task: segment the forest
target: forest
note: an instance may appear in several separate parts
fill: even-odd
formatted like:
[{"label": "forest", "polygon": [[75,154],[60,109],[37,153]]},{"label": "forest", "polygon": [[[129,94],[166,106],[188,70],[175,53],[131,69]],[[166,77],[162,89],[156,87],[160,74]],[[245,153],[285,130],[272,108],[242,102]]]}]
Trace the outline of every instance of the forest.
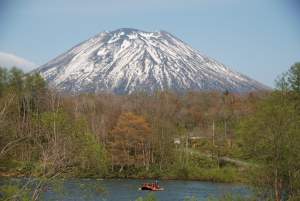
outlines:
[{"label": "forest", "polygon": [[[151,94],[141,92],[128,95],[116,95],[108,93],[88,94],[61,94],[53,89],[37,74],[27,74],[16,68],[8,69],[0,68],[0,177],[24,177],[42,178],[44,182],[40,182],[35,193],[31,194],[33,200],[38,200],[39,191],[45,183],[55,178],[141,178],[184,179],[208,181],[247,183],[255,187],[258,196],[264,200],[284,200],[295,201],[300,200],[300,63],[295,63],[285,74],[278,76],[275,90],[239,94],[227,92],[187,92],[183,94],[177,94],[171,91],[158,92]],[[1,190],[6,198],[19,189],[3,186]]]}]

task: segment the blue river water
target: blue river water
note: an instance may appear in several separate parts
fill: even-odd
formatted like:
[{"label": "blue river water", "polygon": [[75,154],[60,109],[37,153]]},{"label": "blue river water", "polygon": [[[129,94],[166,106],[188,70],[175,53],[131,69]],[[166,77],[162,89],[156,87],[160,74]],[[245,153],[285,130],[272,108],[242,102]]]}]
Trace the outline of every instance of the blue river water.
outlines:
[{"label": "blue river water", "polygon": [[[134,201],[139,197],[144,197],[151,192],[138,190],[141,185],[146,182],[153,182],[153,180],[120,179],[97,180],[93,179],[75,179],[73,180],[65,180],[61,185],[61,189],[57,191],[51,188],[45,190],[44,195],[44,200],[73,201],[84,201],[88,200],[95,201]],[[210,182],[191,181],[171,180],[163,180],[158,183],[165,189],[164,191],[152,192],[154,194],[158,201],[184,201],[185,198],[194,196],[198,201],[205,201],[209,198],[218,198],[230,193],[236,196],[250,196],[250,190],[245,186],[237,184],[214,183]]]}]

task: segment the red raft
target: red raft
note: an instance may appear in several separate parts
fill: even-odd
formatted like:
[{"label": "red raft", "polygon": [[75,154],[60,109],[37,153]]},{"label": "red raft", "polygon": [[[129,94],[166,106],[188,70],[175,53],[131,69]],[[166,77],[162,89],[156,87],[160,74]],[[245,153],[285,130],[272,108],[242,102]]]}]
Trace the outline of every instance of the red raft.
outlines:
[{"label": "red raft", "polygon": [[144,183],[140,189],[141,190],[157,191],[161,191],[164,190],[164,189],[160,187],[157,183]]}]

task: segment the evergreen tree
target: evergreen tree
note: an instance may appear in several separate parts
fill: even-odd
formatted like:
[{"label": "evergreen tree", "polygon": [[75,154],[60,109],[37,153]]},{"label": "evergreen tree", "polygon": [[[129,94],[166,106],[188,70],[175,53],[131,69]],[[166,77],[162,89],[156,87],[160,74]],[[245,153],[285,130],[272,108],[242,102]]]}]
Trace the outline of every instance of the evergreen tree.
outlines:
[{"label": "evergreen tree", "polygon": [[300,62],[299,62],[297,63],[296,63],[292,66],[288,72],[288,81],[290,85],[291,89],[292,90],[297,93],[300,93]]}]

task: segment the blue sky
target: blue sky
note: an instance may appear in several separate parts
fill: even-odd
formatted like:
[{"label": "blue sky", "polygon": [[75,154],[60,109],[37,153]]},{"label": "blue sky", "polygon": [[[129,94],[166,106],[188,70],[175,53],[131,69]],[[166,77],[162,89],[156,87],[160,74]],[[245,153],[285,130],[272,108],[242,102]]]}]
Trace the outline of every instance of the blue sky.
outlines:
[{"label": "blue sky", "polygon": [[42,64],[62,53],[82,41],[102,31],[127,27],[141,29],[147,31],[165,30],[180,38],[201,52],[221,62],[235,70],[247,75],[270,86],[274,86],[274,80],[276,76],[287,70],[293,63],[300,60],[300,0],[187,0],[0,0],[0,52],[6,52],[15,54],[37,64]]}]

